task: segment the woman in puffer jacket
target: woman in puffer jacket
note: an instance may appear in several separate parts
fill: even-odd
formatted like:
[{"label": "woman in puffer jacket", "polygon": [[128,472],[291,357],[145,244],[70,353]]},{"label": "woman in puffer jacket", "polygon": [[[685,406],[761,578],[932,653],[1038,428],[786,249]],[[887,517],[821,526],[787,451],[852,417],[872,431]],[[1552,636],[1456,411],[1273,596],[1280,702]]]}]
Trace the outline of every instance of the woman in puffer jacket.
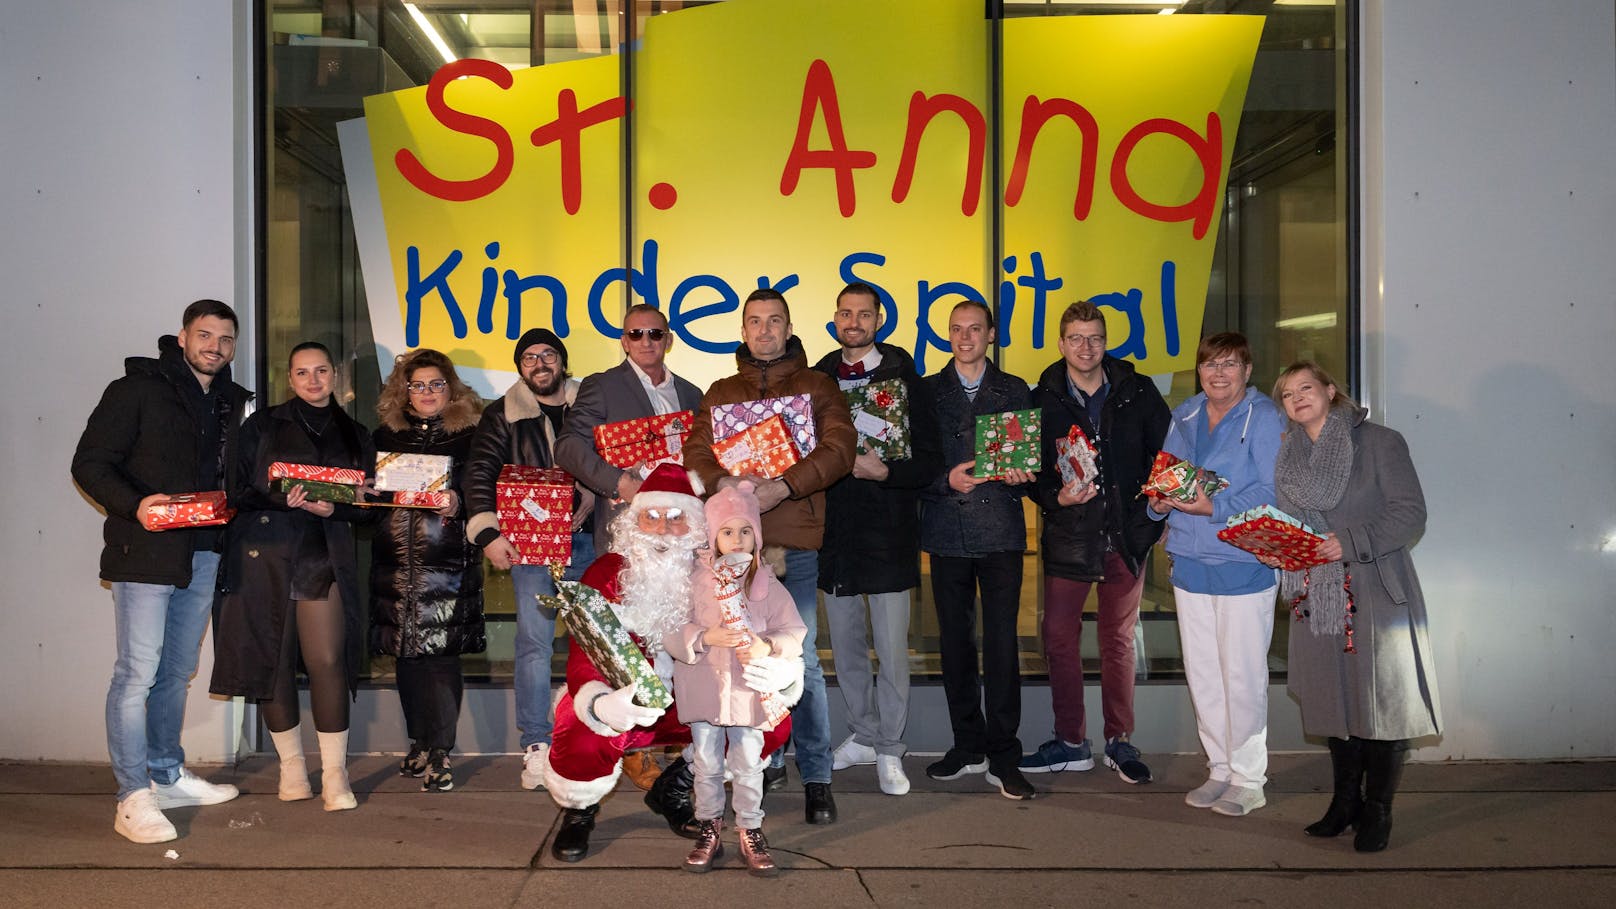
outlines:
[{"label": "woman in puffer jacket", "polygon": [[466,540],[460,480],[480,414],[482,400],[459,379],[449,357],[432,349],[418,349],[400,358],[377,402],[380,425],[374,435],[377,451],[450,456],[449,504],[436,510],[408,507],[386,508],[373,538],[371,576],[371,651],[396,657],[398,692],[413,746],[400,765],[400,775],[424,777],[422,791],[448,791],[454,786],[450,763],[463,692],[460,654],[484,651],[482,552]]}]

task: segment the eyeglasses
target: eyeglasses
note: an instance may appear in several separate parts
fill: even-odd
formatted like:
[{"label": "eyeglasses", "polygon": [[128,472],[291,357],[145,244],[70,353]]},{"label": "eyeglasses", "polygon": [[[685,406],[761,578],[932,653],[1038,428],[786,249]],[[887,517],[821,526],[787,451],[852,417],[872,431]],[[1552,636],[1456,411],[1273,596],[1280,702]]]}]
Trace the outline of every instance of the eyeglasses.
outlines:
[{"label": "eyeglasses", "polygon": [[1100,335],[1072,335],[1064,336],[1063,340],[1074,345],[1079,347],[1096,348],[1104,348],[1106,341],[1106,336],[1102,334]]},{"label": "eyeglasses", "polygon": [[530,367],[542,362],[547,365],[552,365],[559,361],[561,355],[556,351],[551,349],[535,353],[523,353],[520,358],[521,366]]},{"label": "eyeglasses", "polygon": [[1226,359],[1218,361],[1207,361],[1198,365],[1198,369],[1207,372],[1227,371],[1232,372],[1238,371],[1243,368],[1246,364],[1237,359]]},{"label": "eyeglasses", "polygon": [[428,382],[412,381],[407,383],[406,387],[411,395],[422,395],[428,393],[441,393],[447,390],[449,386],[448,380],[439,379]]},{"label": "eyeglasses", "polygon": [[624,336],[633,341],[639,341],[647,337],[654,342],[661,342],[668,335],[668,330],[663,328],[658,328],[644,329],[637,328],[624,330]]}]

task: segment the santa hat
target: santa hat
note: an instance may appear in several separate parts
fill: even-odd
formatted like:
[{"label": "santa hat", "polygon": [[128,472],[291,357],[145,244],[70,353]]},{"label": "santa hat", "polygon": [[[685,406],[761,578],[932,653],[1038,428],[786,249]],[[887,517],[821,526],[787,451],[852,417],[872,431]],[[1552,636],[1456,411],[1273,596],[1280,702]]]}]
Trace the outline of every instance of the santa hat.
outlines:
[{"label": "santa hat", "polygon": [[[722,525],[736,518],[744,519],[753,529],[755,546],[752,555],[755,560],[760,560],[763,547],[759,504],[755,494],[755,486],[751,480],[742,480],[739,484],[721,489],[706,501],[705,512],[708,529],[708,542],[711,551],[717,559],[717,535]],[[768,594],[766,575],[771,569],[765,564],[759,563],[748,591],[748,599],[754,601],[760,600]]]},{"label": "santa hat", "polygon": [[685,471],[680,465],[668,461],[656,466],[642,484],[632,501],[633,509],[637,511],[652,507],[665,508],[681,508],[690,516],[701,515],[702,505],[699,497],[704,488],[699,478],[693,473]]}]

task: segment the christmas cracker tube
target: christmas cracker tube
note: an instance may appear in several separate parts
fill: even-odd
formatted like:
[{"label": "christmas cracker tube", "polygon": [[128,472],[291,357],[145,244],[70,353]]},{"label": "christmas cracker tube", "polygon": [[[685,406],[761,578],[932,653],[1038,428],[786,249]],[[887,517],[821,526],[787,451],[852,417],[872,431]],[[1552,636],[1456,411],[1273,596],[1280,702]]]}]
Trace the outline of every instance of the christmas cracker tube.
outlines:
[{"label": "christmas cracker tube", "polygon": [[[747,638],[741,646],[748,647],[752,644],[754,632],[746,616],[742,588],[742,579],[753,560],[749,553],[731,553],[714,560],[713,570],[716,578],[715,595],[723,626],[746,633]],[[773,729],[790,711],[777,692],[758,693],[766,718],[765,731]]]}]

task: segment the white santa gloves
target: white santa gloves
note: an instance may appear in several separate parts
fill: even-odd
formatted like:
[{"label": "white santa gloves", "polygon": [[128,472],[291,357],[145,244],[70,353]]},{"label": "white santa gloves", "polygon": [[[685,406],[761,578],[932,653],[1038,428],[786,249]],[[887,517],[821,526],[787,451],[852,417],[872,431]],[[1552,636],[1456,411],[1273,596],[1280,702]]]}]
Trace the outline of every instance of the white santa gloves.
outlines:
[{"label": "white santa gloves", "polygon": [[[633,699],[638,689],[636,683],[614,690],[607,691],[601,683],[590,683],[579,690],[580,698],[575,704],[575,710],[583,722],[592,729],[604,735],[625,733],[636,726],[650,726],[663,716],[664,710],[657,708],[647,708],[634,703]],[[602,725],[608,728],[611,732],[601,732]]]},{"label": "white santa gloves", "polygon": [[771,656],[763,656],[753,660],[744,668],[743,677],[747,687],[758,693],[782,692],[794,685],[800,684],[804,671],[804,662],[799,658],[787,658]]}]

